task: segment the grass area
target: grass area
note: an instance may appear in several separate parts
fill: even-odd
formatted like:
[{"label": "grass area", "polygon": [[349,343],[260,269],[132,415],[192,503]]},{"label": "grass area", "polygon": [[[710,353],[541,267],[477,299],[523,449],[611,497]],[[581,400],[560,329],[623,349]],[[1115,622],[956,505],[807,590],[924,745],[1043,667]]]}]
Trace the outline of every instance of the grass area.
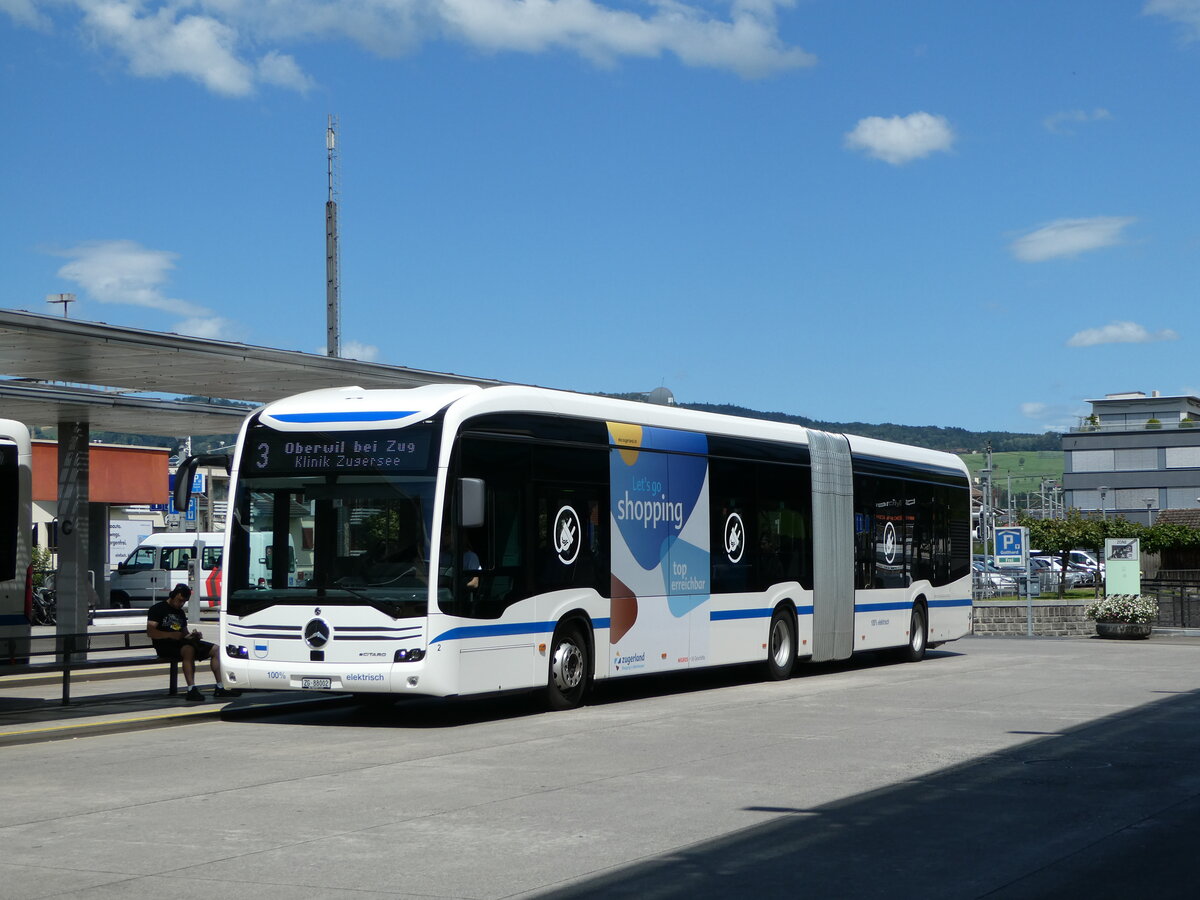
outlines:
[{"label": "grass area", "polygon": [[[1059,451],[1044,451],[1022,452],[1013,451],[992,453],[992,465],[994,472],[993,483],[997,488],[1005,489],[1011,474],[1014,495],[1038,491],[1043,478],[1052,479],[1061,484],[1063,472],[1063,453]],[[960,454],[974,479],[985,465],[987,457],[982,453]]]},{"label": "grass area", "polygon": [[[1079,588],[1065,592],[1063,599],[1090,602],[1095,599],[1095,590],[1091,588]],[[980,598],[988,601],[1022,603],[1026,602],[1024,596],[1000,595],[987,598]],[[1037,601],[1059,600],[1057,592],[1041,594],[1033,599]]]}]

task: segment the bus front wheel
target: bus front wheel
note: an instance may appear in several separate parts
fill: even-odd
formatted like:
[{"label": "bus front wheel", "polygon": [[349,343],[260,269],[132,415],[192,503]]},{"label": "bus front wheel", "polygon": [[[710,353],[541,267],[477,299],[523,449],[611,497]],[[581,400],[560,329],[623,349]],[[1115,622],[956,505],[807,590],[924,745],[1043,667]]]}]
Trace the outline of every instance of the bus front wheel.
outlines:
[{"label": "bus front wheel", "polygon": [[576,625],[566,625],[556,630],[550,651],[547,697],[549,708],[556,710],[577,708],[583,701],[589,681],[590,662],[588,645],[580,628]]},{"label": "bus front wheel", "polygon": [[767,648],[767,675],[770,680],[785,680],[790,678],[795,663],[797,651],[795,621],[789,610],[781,608],[774,612],[770,625]]}]

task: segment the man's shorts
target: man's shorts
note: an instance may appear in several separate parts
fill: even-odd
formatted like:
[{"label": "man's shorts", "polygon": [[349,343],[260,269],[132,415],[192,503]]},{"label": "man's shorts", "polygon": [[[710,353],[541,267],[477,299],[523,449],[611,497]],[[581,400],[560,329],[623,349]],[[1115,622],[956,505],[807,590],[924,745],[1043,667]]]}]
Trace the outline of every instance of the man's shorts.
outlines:
[{"label": "man's shorts", "polygon": [[195,647],[195,661],[202,661],[208,660],[212,656],[215,644],[200,640],[189,640],[184,642],[174,641],[165,641],[155,644],[156,653],[162,660],[177,661],[181,660],[182,647],[186,644]]}]

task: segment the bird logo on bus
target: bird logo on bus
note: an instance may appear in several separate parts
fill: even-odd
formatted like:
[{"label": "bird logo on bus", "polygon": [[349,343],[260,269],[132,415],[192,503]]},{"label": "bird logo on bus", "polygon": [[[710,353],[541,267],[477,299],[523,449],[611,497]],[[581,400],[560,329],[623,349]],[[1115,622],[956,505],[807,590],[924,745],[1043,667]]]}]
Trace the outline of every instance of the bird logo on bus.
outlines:
[{"label": "bird logo on bus", "polygon": [[576,560],[580,547],[580,537],[581,527],[578,515],[570,505],[560,508],[555,520],[554,531],[555,550],[560,561],[565,565],[570,565]]},{"label": "bird logo on bus", "polygon": [[730,562],[735,564],[741,561],[745,545],[745,535],[743,521],[738,513],[731,513],[727,518],[724,530],[724,538],[725,550]]}]

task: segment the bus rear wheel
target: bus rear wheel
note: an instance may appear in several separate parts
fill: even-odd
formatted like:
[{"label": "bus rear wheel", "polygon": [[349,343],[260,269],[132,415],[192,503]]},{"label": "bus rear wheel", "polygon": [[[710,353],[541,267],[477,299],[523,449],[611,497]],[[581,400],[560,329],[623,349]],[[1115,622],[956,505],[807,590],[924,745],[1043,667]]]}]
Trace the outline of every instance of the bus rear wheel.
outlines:
[{"label": "bus rear wheel", "polygon": [[918,602],[913,609],[910,624],[908,644],[899,651],[898,655],[900,660],[906,662],[918,662],[924,658],[928,644],[928,628],[925,607]]},{"label": "bus rear wheel", "polygon": [[566,625],[556,630],[551,646],[547,690],[547,703],[552,710],[562,710],[576,708],[582,704],[589,683],[590,665],[589,647],[581,629],[576,625]]},{"label": "bus rear wheel", "polygon": [[767,648],[767,675],[770,680],[785,680],[790,678],[795,663],[797,651],[795,621],[789,610],[781,608],[776,610],[771,618]]},{"label": "bus rear wheel", "polygon": [[117,590],[110,593],[110,607],[116,609],[129,609],[131,604],[129,595],[124,590]]}]

